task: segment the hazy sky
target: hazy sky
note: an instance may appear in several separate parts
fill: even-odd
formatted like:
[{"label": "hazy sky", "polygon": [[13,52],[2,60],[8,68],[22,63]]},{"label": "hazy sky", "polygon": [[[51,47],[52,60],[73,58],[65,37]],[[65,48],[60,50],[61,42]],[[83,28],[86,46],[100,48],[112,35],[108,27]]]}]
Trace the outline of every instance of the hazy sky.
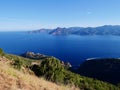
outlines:
[{"label": "hazy sky", "polygon": [[82,26],[86,27],[87,26],[99,26],[107,24],[118,25],[120,24],[120,0],[0,0],[0,30],[29,30],[43,28],[50,28],[63,27]]}]

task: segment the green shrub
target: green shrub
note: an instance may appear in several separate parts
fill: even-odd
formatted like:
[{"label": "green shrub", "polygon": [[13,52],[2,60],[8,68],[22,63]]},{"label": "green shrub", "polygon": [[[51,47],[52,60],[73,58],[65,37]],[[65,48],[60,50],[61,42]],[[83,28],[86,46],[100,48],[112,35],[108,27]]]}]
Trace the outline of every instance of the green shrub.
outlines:
[{"label": "green shrub", "polygon": [[0,47],[0,56],[3,56],[4,54],[3,48],[2,50]]},{"label": "green shrub", "polygon": [[[23,66],[28,68],[29,67],[31,66],[32,61],[34,61],[34,60],[26,58],[25,58],[18,56],[10,54],[5,54],[4,56],[8,59],[14,61],[12,62],[21,62]],[[18,60],[19,61],[17,61],[17,60]]]},{"label": "green shrub", "polygon": [[31,67],[30,65],[30,69],[35,73],[35,75],[39,77],[40,75],[41,77],[41,73],[40,66],[38,65],[32,65]]},{"label": "green shrub", "polygon": [[18,59],[14,60],[14,63],[13,64],[16,69],[20,70],[21,69],[23,65],[23,61]]},{"label": "green shrub", "polygon": [[46,79],[54,82],[59,83],[63,82],[64,78],[64,68],[61,64],[60,61],[55,58],[48,58],[44,60],[43,60],[41,64],[40,69],[41,75],[43,75]]}]

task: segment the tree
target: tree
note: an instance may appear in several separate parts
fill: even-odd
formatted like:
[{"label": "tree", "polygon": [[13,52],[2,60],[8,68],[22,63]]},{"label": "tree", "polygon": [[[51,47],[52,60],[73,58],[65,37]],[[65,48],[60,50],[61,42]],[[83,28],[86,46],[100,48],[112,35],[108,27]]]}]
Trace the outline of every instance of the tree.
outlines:
[{"label": "tree", "polygon": [[40,67],[41,75],[43,75],[46,79],[57,83],[60,82],[58,83],[62,82],[63,82],[64,78],[64,68],[61,64],[60,61],[55,58],[48,58],[43,61],[42,62]]}]

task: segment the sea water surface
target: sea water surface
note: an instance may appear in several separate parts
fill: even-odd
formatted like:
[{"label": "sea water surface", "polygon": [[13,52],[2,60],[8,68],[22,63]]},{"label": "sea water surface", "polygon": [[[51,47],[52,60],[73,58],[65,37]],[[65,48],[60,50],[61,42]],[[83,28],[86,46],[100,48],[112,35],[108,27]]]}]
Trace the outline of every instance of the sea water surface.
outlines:
[{"label": "sea water surface", "polygon": [[31,52],[39,53],[56,57],[57,58],[66,62],[70,62],[73,65],[78,65],[84,61],[89,58],[109,58],[113,57],[116,58],[120,57],[120,36],[79,36],[75,35],[61,36],[55,36],[44,33],[37,33],[19,32],[0,32],[0,48],[3,48],[6,53],[17,54],[15,55],[20,55],[28,51],[33,51]]}]

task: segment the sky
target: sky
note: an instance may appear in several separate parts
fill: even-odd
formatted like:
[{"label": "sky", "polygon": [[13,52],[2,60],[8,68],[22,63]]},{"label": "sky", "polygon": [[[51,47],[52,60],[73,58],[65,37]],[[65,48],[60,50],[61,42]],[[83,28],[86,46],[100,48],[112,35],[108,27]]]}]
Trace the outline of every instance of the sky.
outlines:
[{"label": "sky", "polygon": [[23,30],[33,30],[43,28],[47,28],[66,27],[76,27],[74,26],[81,27],[93,27],[105,25],[120,25],[120,0],[0,0],[0,31]]}]

